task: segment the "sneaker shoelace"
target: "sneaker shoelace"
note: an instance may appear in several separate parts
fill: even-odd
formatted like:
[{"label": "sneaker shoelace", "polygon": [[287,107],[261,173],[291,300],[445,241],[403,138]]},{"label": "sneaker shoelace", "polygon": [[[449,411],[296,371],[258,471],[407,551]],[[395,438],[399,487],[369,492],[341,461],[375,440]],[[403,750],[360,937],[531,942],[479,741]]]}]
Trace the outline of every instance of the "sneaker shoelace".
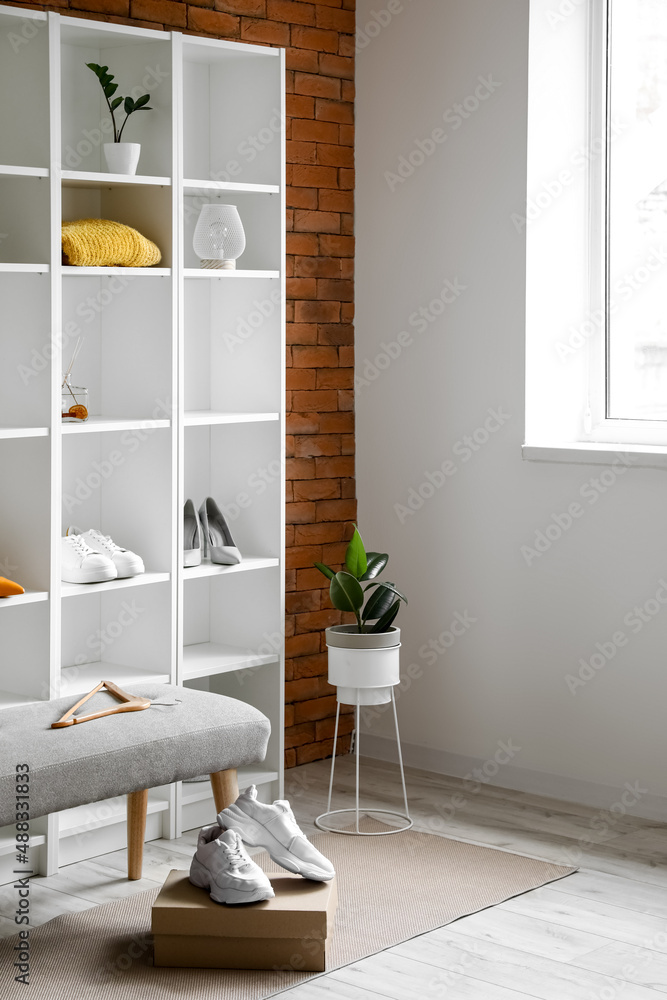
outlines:
[{"label": "sneaker shoelace", "polygon": [[244,853],[242,846],[237,839],[234,846],[232,846],[225,844],[226,854],[232,868],[238,869],[249,865],[250,860]]},{"label": "sneaker shoelace", "polygon": [[94,554],[94,550],[89,546],[81,536],[77,535],[67,536],[72,546],[79,555],[84,556],[90,554]]},{"label": "sneaker shoelace", "polygon": [[112,554],[116,552],[124,551],[111,538],[111,536],[105,536],[100,532],[96,530],[92,530],[90,533],[96,540]]}]

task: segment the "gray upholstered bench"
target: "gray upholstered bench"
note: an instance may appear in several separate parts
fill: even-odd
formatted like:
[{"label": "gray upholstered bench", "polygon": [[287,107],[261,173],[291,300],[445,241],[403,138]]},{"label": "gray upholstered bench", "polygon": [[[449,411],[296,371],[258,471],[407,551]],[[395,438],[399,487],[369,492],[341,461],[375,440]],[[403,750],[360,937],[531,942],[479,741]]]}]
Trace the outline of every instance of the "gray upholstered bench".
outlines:
[{"label": "gray upholstered bench", "polygon": [[[262,713],[241,701],[215,694],[163,684],[132,686],[128,693],[161,702],[141,711],[118,714],[57,730],[50,726],[69,710],[76,698],[67,698],[3,710],[0,714],[0,827],[15,823],[15,788],[17,763],[30,765],[30,819],[123,794],[128,795],[128,878],[141,878],[148,788],[209,773],[218,812],[238,796],[236,768],[265,759],[271,723]],[[102,691],[89,700],[77,714],[84,714],[119,703]]]}]

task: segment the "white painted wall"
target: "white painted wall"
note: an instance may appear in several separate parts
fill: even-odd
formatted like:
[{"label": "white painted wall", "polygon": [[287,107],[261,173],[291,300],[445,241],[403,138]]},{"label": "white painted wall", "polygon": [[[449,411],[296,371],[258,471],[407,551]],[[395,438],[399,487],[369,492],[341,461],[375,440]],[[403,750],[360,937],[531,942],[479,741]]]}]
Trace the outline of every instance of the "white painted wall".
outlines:
[{"label": "white painted wall", "polygon": [[[408,761],[462,773],[472,764],[492,758],[501,739],[522,748],[494,779],[498,783],[611,806],[625,782],[639,781],[646,790],[635,811],[661,815],[667,790],[665,709],[667,705],[667,605],[635,631],[625,616],[654,596],[667,572],[667,481],[663,471],[637,468],[602,477],[615,484],[603,493],[585,483],[604,474],[603,466],[523,463],[525,240],[510,219],[525,206],[528,36],[528,0],[357,0],[361,45],[357,66],[357,355],[358,395],[357,473],[360,526],[367,546],[391,551],[389,578],[407,591],[411,606],[401,613],[403,670],[416,663],[422,672],[400,696],[399,713]],[[529,568],[520,550],[574,501],[583,513]],[[627,641],[587,684],[570,693],[565,678],[621,630]],[[447,136],[393,192],[385,176],[437,127]],[[446,279],[466,288],[423,332],[409,325],[409,316],[436,298]],[[457,612],[477,620],[430,666],[419,649],[449,627]],[[401,524],[395,508],[447,460],[445,483]],[[445,122],[442,114],[475,93],[480,78],[490,76],[501,85],[458,128],[455,110]],[[390,718],[386,715],[365,721],[365,749],[381,756],[389,751]],[[510,416],[470,458],[460,442],[482,428],[491,410]],[[413,340],[378,374],[366,365],[403,331]]]}]

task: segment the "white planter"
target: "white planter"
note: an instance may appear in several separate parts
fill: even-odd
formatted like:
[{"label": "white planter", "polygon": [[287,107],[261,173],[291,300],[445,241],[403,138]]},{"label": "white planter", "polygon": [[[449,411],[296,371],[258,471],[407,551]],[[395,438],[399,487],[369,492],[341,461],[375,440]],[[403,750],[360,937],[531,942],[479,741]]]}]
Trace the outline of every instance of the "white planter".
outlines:
[{"label": "white planter", "polygon": [[392,627],[389,632],[373,634],[355,632],[356,626],[334,626],[325,630],[328,649],[328,681],[337,688],[337,699],[339,703],[355,705],[376,705],[388,703],[391,699],[391,689],[400,682],[400,629]]},{"label": "white planter", "polygon": [[136,172],[142,145],[138,143],[131,143],[121,142],[119,143],[105,143],[103,147],[108,169],[110,173],[134,175]]}]

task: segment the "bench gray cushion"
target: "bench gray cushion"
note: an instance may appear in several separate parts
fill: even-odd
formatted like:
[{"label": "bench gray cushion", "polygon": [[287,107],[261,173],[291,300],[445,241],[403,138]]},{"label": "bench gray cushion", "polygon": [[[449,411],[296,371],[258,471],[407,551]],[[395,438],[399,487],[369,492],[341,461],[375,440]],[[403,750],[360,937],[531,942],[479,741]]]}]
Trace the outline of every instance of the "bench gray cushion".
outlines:
[{"label": "bench gray cushion", "polygon": [[[57,730],[49,728],[78,700],[75,696],[0,711],[0,827],[15,822],[15,765],[27,763],[30,767],[30,812],[32,818],[126,793],[264,760],[271,726],[265,715],[247,704],[225,696],[163,684],[148,684],[129,687],[128,693],[159,701],[177,702],[170,705],[153,705],[146,710],[116,715]],[[119,703],[102,691],[76,712],[81,715]]]}]

